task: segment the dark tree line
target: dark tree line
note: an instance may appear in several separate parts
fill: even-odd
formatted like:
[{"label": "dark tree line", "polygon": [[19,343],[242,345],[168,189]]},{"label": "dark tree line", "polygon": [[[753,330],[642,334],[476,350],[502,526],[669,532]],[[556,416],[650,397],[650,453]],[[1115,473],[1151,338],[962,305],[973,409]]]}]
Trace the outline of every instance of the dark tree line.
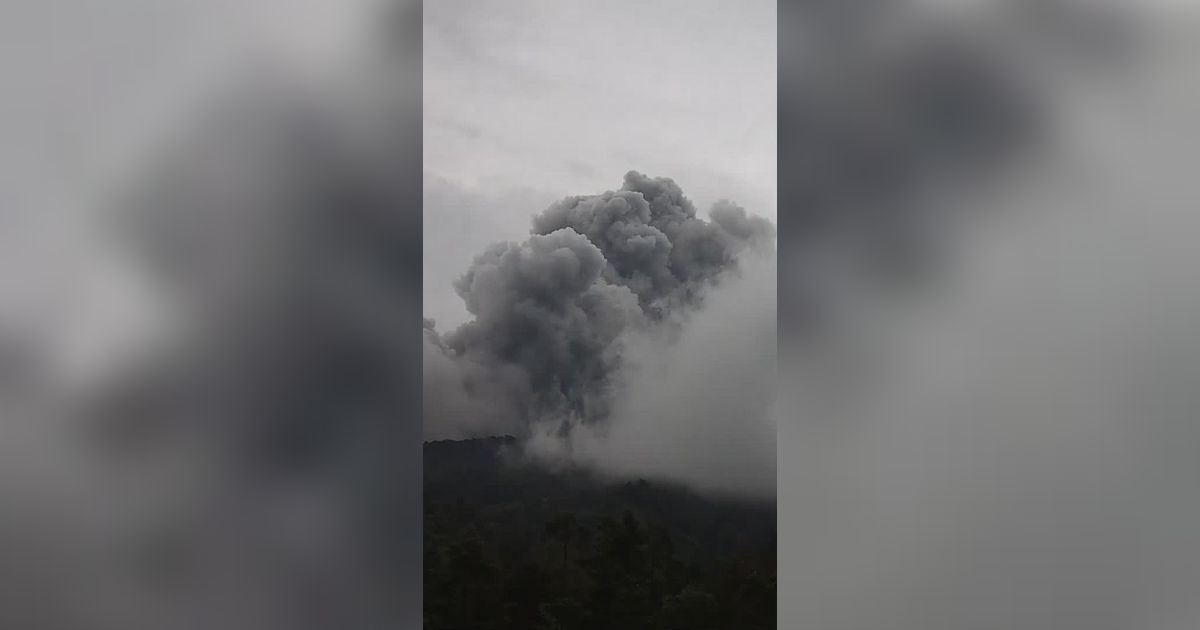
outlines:
[{"label": "dark tree line", "polygon": [[490,442],[475,441],[427,446],[424,535],[424,613],[426,630],[662,630],[705,629],[756,630],[776,627],[774,508],[704,500],[682,490],[641,482],[607,485],[532,469],[510,468],[493,459]]},{"label": "dark tree line", "polygon": [[574,514],[568,512],[543,523],[537,543],[526,549],[504,548],[485,524],[450,509],[427,514],[425,537],[425,626],[427,630],[581,630],[754,629],[775,627],[775,577],[773,549],[741,552],[714,559],[708,567],[679,559],[670,531],[644,522],[628,509],[618,517],[603,516],[593,526],[580,521]]}]

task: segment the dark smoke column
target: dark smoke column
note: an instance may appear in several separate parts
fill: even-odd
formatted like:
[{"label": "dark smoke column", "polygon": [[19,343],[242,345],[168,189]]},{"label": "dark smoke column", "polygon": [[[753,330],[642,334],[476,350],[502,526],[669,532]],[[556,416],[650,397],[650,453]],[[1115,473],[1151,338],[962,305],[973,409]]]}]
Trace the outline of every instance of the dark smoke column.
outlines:
[{"label": "dark smoke column", "polygon": [[[455,286],[474,319],[442,337],[427,326],[425,358],[425,418],[427,438],[496,433],[527,435],[532,424],[548,421],[559,422],[564,433],[575,423],[601,423],[609,412],[618,384],[613,379],[622,362],[626,333],[682,325],[703,302],[704,294],[726,274],[736,272],[739,253],[751,246],[773,246],[774,227],[765,219],[748,215],[744,209],[725,200],[713,205],[711,222],[698,217],[695,206],[670,178],[653,178],[631,170],[619,190],[565,198],[534,217],[531,237],[525,243],[498,243],[479,255]],[[490,417],[487,423],[479,423],[480,413]]]}]

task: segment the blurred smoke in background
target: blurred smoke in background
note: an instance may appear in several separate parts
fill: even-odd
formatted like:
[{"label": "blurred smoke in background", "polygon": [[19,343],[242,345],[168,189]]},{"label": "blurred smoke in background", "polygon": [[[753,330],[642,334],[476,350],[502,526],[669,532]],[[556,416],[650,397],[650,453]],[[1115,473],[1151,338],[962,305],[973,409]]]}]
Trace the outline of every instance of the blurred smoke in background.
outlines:
[{"label": "blurred smoke in background", "polygon": [[[11,0],[0,11],[3,143],[0,158],[0,627],[57,629],[415,627],[418,622],[419,381],[419,11],[414,2],[163,1]],[[1200,572],[1196,336],[1194,178],[1200,14],[1186,2],[808,0],[780,5],[780,285],[781,377],[779,413],[780,627],[810,629],[1177,629],[1197,627]]]},{"label": "blurred smoke in background", "polygon": [[14,0],[0,9],[3,147],[0,151],[0,413],[0,627],[33,629],[312,628],[416,627],[419,622],[420,65],[420,8],[417,2],[147,1],[86,2]]},{"label": "blurred smoke in background", "polygon": [[1062,629],[1182,629],[1200,625],[1200,491],[1196,490],[1197,467],[1200,294],[1196,284],[1196,157],[1200,15],[1190,3],[1004,2],[813,2],[780,6],[780,309],[782,398],[779,408],[780,627],[820,630]]}]

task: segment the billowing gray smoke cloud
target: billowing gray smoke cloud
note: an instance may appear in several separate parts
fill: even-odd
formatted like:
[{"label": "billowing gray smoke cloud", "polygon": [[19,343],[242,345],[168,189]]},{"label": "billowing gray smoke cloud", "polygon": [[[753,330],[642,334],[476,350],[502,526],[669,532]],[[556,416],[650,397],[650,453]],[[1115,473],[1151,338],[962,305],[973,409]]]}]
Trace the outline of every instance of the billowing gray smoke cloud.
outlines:
[{"label": "billowing gray smoke cloud", "polygon": [[773,224],[726,200],[713,205],[710,222],[698,216],[695,207],[673,180],[629,172],[620,190],[563,199],[533,218],[532,236],[523,243],[498,243],[479,255],[455,286],[474,319],[442,336],[427,324],[425,342],[425,437],[432,439],[496,433],[563,438],[562,446],[570,446],[569,434],[578,426],[603,427],[633,389],[631,380],[648,377],[630,370],[631,343],[643,357],[649,348],[667,349],[678,345],[696,313],[702,311],[712,294],[739,277],[740,261],[749,250],[773,259]]},{"label": "billowing gray smoke cloud", "polygon": [[727,275],[705,295],[703,307],[689,315],[683,325],[648,327],[628,333],[616,379],[620,385],[609,416],[604,422],[577,426],[565,435],[548,425],[539,425],[525,451],[543,463],[584,467],[618,478],[647,478],[683,484],[706,493],[773,500],[775,495],[776,426],[772,419],[776,382],[776,275],[774,255],[756,252],[739,259],[739,273]]},{"label": "billowing gray smoke cloud", "polygon": [[534,220],[534,233],[545,234],[568,227],[585,236],[600,249],[608,263],[604,269],[604,280],[633,290],[650,317],[662,317],[678,306],[690,305],[714,277],[731,265],[741,245],[756,236],[771,230],[764,219],[748,217],[744,210],[728,202],[721,202],[714,207],[713,223],[696,218],[696,209],[673,181],[630,172],[626,175],[622,190],[593,196],[567,198],[553,205]]}]

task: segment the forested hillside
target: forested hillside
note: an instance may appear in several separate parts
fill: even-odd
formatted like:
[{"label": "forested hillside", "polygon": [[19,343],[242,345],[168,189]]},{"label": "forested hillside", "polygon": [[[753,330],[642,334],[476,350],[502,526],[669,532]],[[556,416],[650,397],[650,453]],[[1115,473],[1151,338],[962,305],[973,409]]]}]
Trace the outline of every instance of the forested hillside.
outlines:
[{"label": "forested hillside", "polygon": [[682,488],[644,481],[610,483],[577,471],[550,472],[506,456],[513,441],[507,437],[474,440],[431,442],[424,446],[425,629],[429,630],[526,630],[753,629],[775,627],[775,505],[701,497]]}]

